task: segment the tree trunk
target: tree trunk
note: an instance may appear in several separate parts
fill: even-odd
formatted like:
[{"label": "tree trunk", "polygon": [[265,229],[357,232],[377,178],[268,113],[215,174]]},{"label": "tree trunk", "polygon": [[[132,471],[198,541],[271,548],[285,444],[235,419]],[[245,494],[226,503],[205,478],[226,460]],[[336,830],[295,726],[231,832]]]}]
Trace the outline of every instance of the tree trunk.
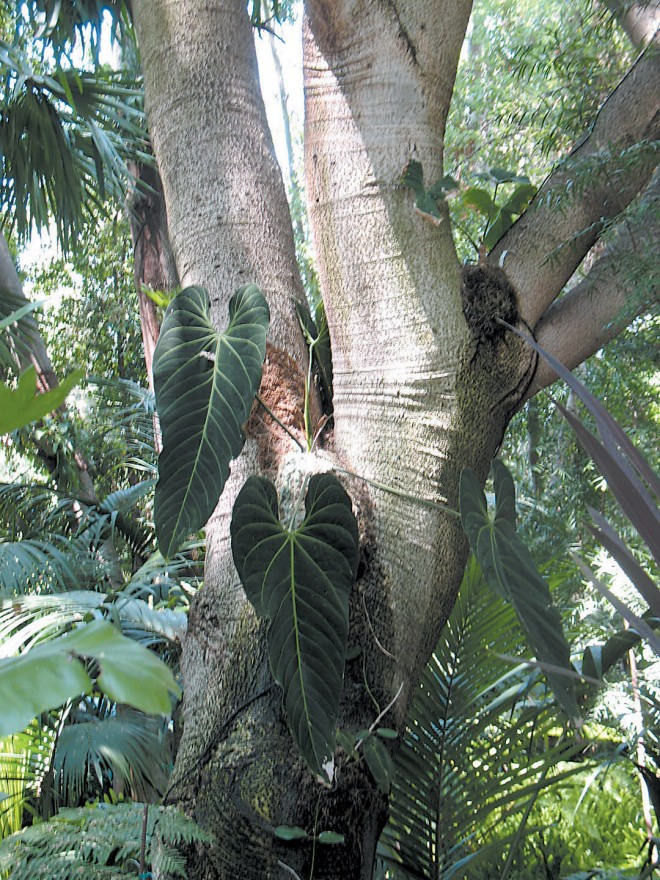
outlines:
[{"label": "tree trunk", "polygon": [[167,220],[160,179],[156,169],[148,166],[135,164],[130,168],[137,182],[128,204],[129,219],[134,250],[134,276],[138,297],[145,363],[150,391],[153,391],[153,355],[159,334],[160,326],[155,303],[145,293],[145,287],[164,292],[172,292],[178,285],[177,271],[168,237]]},{"label": "tree trunk", "polygon": [[[531,383],[537,362],[522,342],[497,322],[498,316],[518,325],[522,303],[504,273],[496,267],[459,267],[446,212],[439,221],[415,210],[413,193],[401,185],[402,173],[409,160],[421,161],[428,186],[443,175],[443,135],[457,63],[471,8],[470,0],[361,3],[354,0],[308,0],[305,30],[306,150],[307,189],[322,291],[331,333],[335,376],[334,427],[314,468],[337,464],[358,514],[362,562],[351,600],[350,657],[346,667],[340,726],[351,733],[369,726],[389,706],[382,723],[402,730],[414,686],[455,600],[468,550],[457,513],[460,471],[471,466],[484,480],[508,421]],[[185,729],[167,799],[181,804],[216,836],[213,845],[189,853],[188,873],[197,879],[285,877],[370,879],[377,840],[388,806],[363,761],[352,761],[338,748],[333,787],[320,786],[303,766],[288,731],[266,658],[263,627],[256,619],[238,581],[229,550],[229,518],[233,501],[247,473],[262,472],[283,481],[311,458],[294,452],[279,428],[257,410],[248,424],[249,440],[207,529],[207,581],[192,610],[183,656]],[[272,316],[261,394],[285,425],[300,433],[306,357],[292,303],[302,299],[288,211],[259,91],[254,48],[244,0],[133,0],[142,57],[149,125],[163,185],[172,245],[182,284],[204,284],[210,292],[216,326],[226,327],[228,299],[239,285],[254,280],[266,294]],[[278,825],[301,826],[313,837],[323,830],[344,834],[344,844],[283,843],[273,832]],[[557,277],[547,281],[552,300],[564,283]],[[524,261],[515,264],[518,279],[526,280]],[[532,281],[525,297],[539,299]]]}]

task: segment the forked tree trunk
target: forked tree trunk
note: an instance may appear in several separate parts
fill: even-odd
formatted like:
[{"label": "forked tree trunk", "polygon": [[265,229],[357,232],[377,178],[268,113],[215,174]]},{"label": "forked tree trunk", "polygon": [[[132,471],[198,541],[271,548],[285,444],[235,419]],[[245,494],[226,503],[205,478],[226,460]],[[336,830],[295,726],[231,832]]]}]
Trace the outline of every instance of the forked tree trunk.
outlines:
[{"label": "forked tree trunk", "polygon": [[[515,298],[502,271],[485,268],[462,276],[446,214],[439,223],[415,211],[413,194],[400,181],[409,160],[420,161],[429,186],[442,175],[444,129],[458,58],[471,7],[470,0],[361,3],[354,0],[308,0],[305,39],[307,189],[323,294],[332,337],[335,385],[333,433],[325,433],[325,455],[359,478],[344,478],[359,518],[362,562],[352,597],[349,647],[361,649],[346,667],[340,726],[352,732],[368,726],[392,702],[383,724],[402,729],[414,685],[456,597],[467,548],[457,515],[459,474],[468,465],[484,478],[510,416],[528,388],[536,364],[522,342],[500,328],[495,316],[517,321]],[[207,530],[207,581],[192,610],[183,659],[185,729],[168,797],[183,806],[214,834],[214,844],[189,854],[189,877],[251,880],[295,876],[319,878],[367,880],[388,805],[362,762],[351,762],[338,750],[336,781],[330,790],[317,784],[304,767],[288,732],[265,656],[264,635],[241,588],[229,551],[229,517],[234,497],[248,472],[276,476],[293,446],[265,415],[255,412],[248,426],[249,440]],[[244,0],[133,0],[142,56],[149,126],[163,184],[172,244],[182,284],[204,284],[210,291],[217,327],[226,327],[228,300],[240,283],[256,281],[270,304],[272,322],[261,394],[285,423],[299,433],[306,358],[292,302],[302,299],[288,211],[259,92],[255,54]],[[311,833],[330,830],[345,835],[344,845],[284,844],[272,834],[277,825],[301,826]],[[555,296],[565,281],[559,269],[552,281]]]}]

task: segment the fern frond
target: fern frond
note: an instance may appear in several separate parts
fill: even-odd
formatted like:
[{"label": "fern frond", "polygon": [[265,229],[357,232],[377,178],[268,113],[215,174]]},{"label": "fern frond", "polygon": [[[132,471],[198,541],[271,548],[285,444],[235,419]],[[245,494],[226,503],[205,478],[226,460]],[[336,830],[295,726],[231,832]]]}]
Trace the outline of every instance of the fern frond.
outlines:
[{"label": "fern frond", "polygon": [[[113,804],[100,803],[92,806],[61,811],[55,819],[31,827],[0,842],[0,875],[10,880],[34,880],[39,877],[55,880],[75,880],[83,875],[88,880],[136,876],[135,865],[139,863],[144,804],[125,803]],[[184,843],[209,842],[211,837],[190,819],[172,807],[150,806],[148,810],[147,837],[147,852],[150,862],[149,869],[158,865],[170,869],[175,876],[186,876],[181,871],[182,861],[172,846],[175,840]]]}]

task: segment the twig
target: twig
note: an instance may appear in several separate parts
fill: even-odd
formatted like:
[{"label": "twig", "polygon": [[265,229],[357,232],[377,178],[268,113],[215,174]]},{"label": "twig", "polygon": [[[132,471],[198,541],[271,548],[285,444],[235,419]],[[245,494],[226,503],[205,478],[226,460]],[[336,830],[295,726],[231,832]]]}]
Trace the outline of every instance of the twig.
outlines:
[{"label": "twig", "polygon": [[371,622],[365,600],[364,593],[361,594],[363,607],[368,625],[372,635],[378,647],[384,655],[391,659],[396,660],[396,657],[383,646],[378,637]]},{"label": "twig", "polygon": [[[394,705],[400,696],[404,686],[404,682],[402,681],[396,694],[384,709],[379,714],[369,728],[370,733],[374,730],[380,721]],[[359,749],[365,738],[364,737],[355,743],[355,750]]]},{"label": "twig", "polygon": [[277,862],[278,866],[288,873],[297,880],[302,880],[299,876],[295,871],[295,870],[285,863],[278,859]]},{"label": "twig", "polygon": [[291,431],[274,413],[257,393],[256,400],[267,413],[285,432],[297,445],[301,452],[305,452],[305,448]]}]

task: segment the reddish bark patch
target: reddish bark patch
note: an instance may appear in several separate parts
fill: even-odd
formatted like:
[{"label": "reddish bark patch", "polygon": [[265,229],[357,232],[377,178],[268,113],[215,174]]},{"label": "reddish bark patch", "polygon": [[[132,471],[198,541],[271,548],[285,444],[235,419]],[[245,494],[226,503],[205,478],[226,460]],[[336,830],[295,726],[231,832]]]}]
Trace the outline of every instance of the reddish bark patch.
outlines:
[{"label": "reddish bark patch", "polygon": [[[286,352],[267,342],[262,379],[258,395],[266,405],[288,429],[304,443],[304,397],[305,375],[298,365]],[[247,424],[247,435],[257,441],[260,468],[267,473],[275,473],[284,455],[291,451],[293,442],[280,425],[275,422],[261,404],[256,401]]]}]

